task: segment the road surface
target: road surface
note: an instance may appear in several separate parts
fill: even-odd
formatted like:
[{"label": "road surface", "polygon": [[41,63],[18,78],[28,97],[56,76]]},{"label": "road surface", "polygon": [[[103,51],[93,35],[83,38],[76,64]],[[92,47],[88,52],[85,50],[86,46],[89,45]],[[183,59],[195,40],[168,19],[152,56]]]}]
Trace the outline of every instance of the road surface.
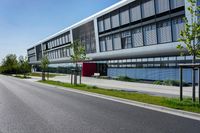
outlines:
[{"label": "road surface", "polygon": [[198,121],[168,114],[150,110],[138,107],[107,100],[86,95],[50,87],[36,83],[10,77],[0,75],[0,133],[200,133],[200,121]]}]

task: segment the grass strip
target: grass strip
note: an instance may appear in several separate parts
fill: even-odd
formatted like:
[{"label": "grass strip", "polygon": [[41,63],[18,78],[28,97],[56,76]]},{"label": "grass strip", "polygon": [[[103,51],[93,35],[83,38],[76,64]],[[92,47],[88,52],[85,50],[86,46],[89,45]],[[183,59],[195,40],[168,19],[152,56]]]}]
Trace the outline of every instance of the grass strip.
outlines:
[{"label": "grass strip", "polygon": [[101,88],[94,86],[89,86],[84,84],[78,85],[72,85],[68,83],[65,83],[57,81],[53,81],[49,80],[50,81],[39,81],[39,82],[47,84],[53,85],[70,88],[79,90],[91,92],[105,95],[117,97],[130,100],[146,103],[151,104],[167,107],[171,108],[176,109],[193,112],[198,113],[200,113],[200,104],[197,103],[199,102],[193,103],[192,100],[189,98],[187,98],[180,102],[178,98],[169,98],[157,96],[147,95],[149,94],[143,94],[135,92],[130,92],[117,90]]},{"label": "grass strip", "polygon": [[31,79],[31,77],[27,76],[24,77],[23,75],[14,75],[12,76],[17,78],[24,79]]},{"label": "grass strip", "polygon": [[[30,73],[29,76],[42,77],[42,73]],[[49,77],[52,78],[58,76],[60,76],[60,74],[55,74],[49,73]],[[47,72],[46,74],[45,72],[46,78],[48,76]]]}]

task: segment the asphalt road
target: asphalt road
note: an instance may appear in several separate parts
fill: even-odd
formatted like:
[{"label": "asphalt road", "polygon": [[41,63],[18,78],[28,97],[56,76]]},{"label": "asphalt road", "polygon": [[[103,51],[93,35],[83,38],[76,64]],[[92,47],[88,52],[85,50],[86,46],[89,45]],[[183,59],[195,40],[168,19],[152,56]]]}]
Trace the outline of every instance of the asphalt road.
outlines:
[{"label": "asphalt road", "polygon": [[47,87],[47,86],[10,77],[0,75],[0,133],[200,133],[200,122],[195,120],[180,117],[168,114],[150,110],[128,105],[81,94],[64,90],[58,89],[54,87]]}]

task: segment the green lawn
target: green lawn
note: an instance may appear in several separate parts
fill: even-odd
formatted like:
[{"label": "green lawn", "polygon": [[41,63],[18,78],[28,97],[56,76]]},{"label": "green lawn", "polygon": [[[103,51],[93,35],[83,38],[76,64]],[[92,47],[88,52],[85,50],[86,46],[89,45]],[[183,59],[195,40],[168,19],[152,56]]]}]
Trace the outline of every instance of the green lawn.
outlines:
[{"label": "green lawn", "polygon": [[89,86],[84,84],[75,86],[68,83],[64,83],[57,81],[39,81],[39,82],[53,85],[65,87],[74,89],[86,91],[100,94],[117,97],[126,99],[131,100],[147,103],[157,105],[168,107],[170,108],[183,110],[193,112],[200,113],[200,105],[197,103],[192,103],[191,99],[184,99],[183,101],[179,101],[179,99],[174,98],[170,98],[155,96],[133,92],[129,92],[123,91],[99,88],[95,86]]}]

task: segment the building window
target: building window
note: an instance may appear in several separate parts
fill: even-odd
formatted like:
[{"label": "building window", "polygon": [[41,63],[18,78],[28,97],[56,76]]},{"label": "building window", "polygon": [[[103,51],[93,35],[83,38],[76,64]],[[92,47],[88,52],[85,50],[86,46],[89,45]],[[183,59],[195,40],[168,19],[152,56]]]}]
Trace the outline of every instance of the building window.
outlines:
[{"label": "building window", "polygon": [[184,2],[184,0],[172,0],[170,1],[171,3],[171,9],[174,9],[185,5]]},{"label": "building window", "polygon": [[66,44],[67,42],[68,44],[69,40],[68,35],[65,35]]},{"label": "building window", "polygon": [[121,40],[120,34],[118,33],[119,34],[114,34],[113,37],[113,41],[114,49],[117,50],[122,49]]},{"label": "building window", "polygon": [[154,0],[149,0],[143,3],[142,4],[142,17],[144,18],[149,17],[153,15],[155,15],[155,9],[154,4]]},{"label": "building window", "polygon": [[111,17],[112,21],[112,28],[118,27],[120,25],[119,20],[119,14],[116,14]]},{"label": "building window", "polygon": [[172,41],[171,28],[171,23],[168,19],[167,21],[159,22],[157,25],[158,39],[158,43],[162,43],[171,42]]},{"label": "building window", "polygon": [[106,50],[109,51],[113,50],[112,41],[112,36],[107,36],[106,39]]},{"label": "building window", "polygon": [[141,19],[141,12],[140,5],[139,5],[135,7],[133,7],[130,9],[131,21],[132,22],[136,21]]},{"label": "building window", "polygon": [[63,44],[62,37],[60,37],[60,45],[62,45]]},{"label": "building window", "polygon": [[179,17],[172,20],[172,29],[173,37],[173,41],[178,41],[178,40],[181,36],[180,37],[180,33],[184,28],[184,21],[182,17]]},{"label": "building window", "polygon": [[53,46],[53,41],[49,41],[51,42],[47,43],[48,45],[48,49],[51,49]]},{"label": "building window", "polygon": [[169,11],[169,0],[155,0],[156,4],[156,12],[157,14],[160,13],[167,11]]},{"label": "building window", "polygon": [[97,52],[96,51],[96,43],[94,33],[92,33],[90,37],[91,37],[91,41],[90,39],[91,43],[91,53]]},{"label": "building window", "polygon": [[132,48],[131,34],[131,32],[129,31],[125,31],[127,32],[123,32],[122,35],[122,49]]},{"label": "building window", "polygon": [[132,41],[133,47],[136,47],[143,46],[143,39],[142,28],[136,28],[138,29],[134,29],[132,32]]},{"label": "building window", "polygon": [[62,40],[63,44],[66,44],[66,40],[65,40],[64,36],[62,36]]},{"label": "building window", "polygon": [[120,14],[120,19],[121,25],[128,24],[130,21],[129,17],[130,19],[129,14],[129,10],[123,10],[125,11],[121,11]]},{"label": "building window", "polygon": [[55,47],[57,44],[56,38],[54,41],[53,47]]},{"label": "building window", "polygon": [[106,30],[112,29],[111,28],[111,22],[110,24],[111,20],[110,22],[110,17],[108,17],[104,19],[105,29]]},{"label": "building window", "polygon": [[104,36],[103,38],[100,38],[100,51],[102,52],[106,51],[106,44]]},{"label": "building window", "polygon": [[66,48],[64,46],[63,51],[63,57],[66,57]]},{"label": "building window", "polygon": [[56,46],[60,45],[59,44],[59,39],[57,37],[56,42],[57,40],[57,45]]},{"label": "building window", "polygon": [[152,25],[148,25],[143,27],[144,37],[144,44],[146,45],[150,45],[158,43],[157,42],[156,28],[156,24],[150,24]]},{"label": "building window", "polygon": [[99,21],[98,24],[99,32],[103,32],[104,30],[104,24],[103,20]]},{"label": "building window", "polygon": [[69,57],[70,55],[70,49],[68,48],[66,48],[66,56]]},{"label": "building window", "polygon": [[71,38],[70,34],[66,35],[68,36],[68,42],[71,42]]},{"label": "building window", "polygon": [[60,40],[56,39],[56,46],[60,45],[59,44],[59,41]]},{"label": "building window", "polygon": [[85,34],[85,42],[86,52],[89,53],[91,52],[91,48],[90,44],[91,46],[90,39],[90,33],[86,33],[88,34]]}]

